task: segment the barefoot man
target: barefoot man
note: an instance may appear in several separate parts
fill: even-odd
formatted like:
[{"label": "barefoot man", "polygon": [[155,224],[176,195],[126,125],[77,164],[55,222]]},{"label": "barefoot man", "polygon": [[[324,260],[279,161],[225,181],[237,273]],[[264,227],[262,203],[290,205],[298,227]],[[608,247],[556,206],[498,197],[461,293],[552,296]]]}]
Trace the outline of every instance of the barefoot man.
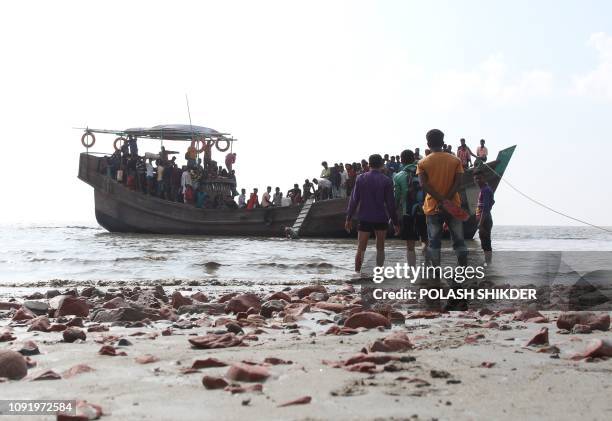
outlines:
[{"label": "barefoot man", "polygon": [[384,250],[384,244],[390,218],[392,220],[397,236],[400,230],[395,205],[393,186],[391,179],[383,174],[383,158],[378,154],[369,156],[369,171],[358,176],[350,199],[345,226],[346,231],[350,233],[352,226],[352,219],[359,206],[358,217],[359,221],[358,232],[358,246],[355,259],[355,271],[360,273],[365,252],[370,235],[374,231],[376,239],[376,266],[383,266],[385,257]]}]

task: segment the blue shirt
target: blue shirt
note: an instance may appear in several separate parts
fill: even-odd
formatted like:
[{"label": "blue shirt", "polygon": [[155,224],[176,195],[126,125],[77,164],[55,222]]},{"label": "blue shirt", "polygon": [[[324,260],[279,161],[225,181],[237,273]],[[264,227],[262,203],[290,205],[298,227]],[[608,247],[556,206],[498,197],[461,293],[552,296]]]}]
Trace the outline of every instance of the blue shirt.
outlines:
[{"label": "blue shirt", "polygon": [[347,219],[351,219],[359,206],[358,217],[359,220],[373,223],[386,223],[391,219],[396,226],[398,224],[393,189],[393,183],[391,179],[378,170],[370,170],[369,172],[359,175],[356,180],[349,203],[347,211]]}]

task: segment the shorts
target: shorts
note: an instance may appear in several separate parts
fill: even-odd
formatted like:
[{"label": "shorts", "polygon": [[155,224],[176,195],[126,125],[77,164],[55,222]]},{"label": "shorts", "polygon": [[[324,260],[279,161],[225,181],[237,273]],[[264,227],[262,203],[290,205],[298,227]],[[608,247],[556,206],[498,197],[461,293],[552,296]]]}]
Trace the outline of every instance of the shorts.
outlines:
[{"label": "shorts", "polygon": [[401,239],[407,240],[427,242],[428,237],[427,230],[426,215],[404,215],[402,219]]},{"label": "shorts", "polygon": [[379,222],[375,222],[359,221],[358,231],[369,232],[371,233],[375,231],[383,231],[381,230],[387,231],[388,229],[388,223],[386,222],[381,223]]}]

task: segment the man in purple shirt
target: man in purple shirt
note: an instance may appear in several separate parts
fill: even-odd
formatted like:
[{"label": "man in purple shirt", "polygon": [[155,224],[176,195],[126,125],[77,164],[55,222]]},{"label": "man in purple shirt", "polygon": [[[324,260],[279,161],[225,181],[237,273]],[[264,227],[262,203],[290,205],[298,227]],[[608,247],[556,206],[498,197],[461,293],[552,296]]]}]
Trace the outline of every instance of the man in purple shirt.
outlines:
[{"label": "man in purple shirt", "polygon": [[374,231],[376,239],[376,266],[383,266],[385,257],[384,250],[384,244],[390,218],[395,228],[395,234],[398,235],[400,230],[396,211],[393,187],[393,182],[382,172],[384,165],[383,158],[378,154],[369,156],[369,163],[370,171],[362,174],[357,177],[352,193],[347,211],[345,226],[346,231],[350,233],[352,229],[352,219],[359,206],[358,216],[359,221],[358,234],[358,245],[355,260],[355,271],[360,272],[365,252],[370,235]]}]

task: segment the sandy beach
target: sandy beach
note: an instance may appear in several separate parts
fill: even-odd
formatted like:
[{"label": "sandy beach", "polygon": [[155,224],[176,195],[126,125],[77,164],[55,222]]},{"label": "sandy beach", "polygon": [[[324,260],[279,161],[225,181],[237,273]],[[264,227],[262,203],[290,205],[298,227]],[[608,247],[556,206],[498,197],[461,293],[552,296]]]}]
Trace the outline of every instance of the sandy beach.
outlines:
[{"label": "sandy beach", "polygon": [[[40,317],[19,306],[26,299],[18,296],[13,303],[3,298],[0,332],[9,332],[0,348],[22,350],[28,341],[34,341],[40,353],[28,357],[33,365],[22,380],[8,380],[1,384],[3,399],[76,399],[100,405],[106,419],[200,420],[205,419],[348,419],[463,419],[608,419],[612,414],[610,399],[612,361],[601,358],[571,359],[596,339],[610,340],[609,313],[594,313],[604,320],[608,315],[608,330],[579,333],[557,328],[558,312],[485,311],[443,313],[385,309],[376,313],[384,322],[355,319],[354,313],[373,314],[360,307],[359,286],[330,284],[314,286],[268,286],[238,297],[231,287],[200,287],[164,288],[165,295],[151,288],[79,288],[76,295],[68,299],[88,304],[88,316],[64,315],[42,324],[45,331],[32,331],[32,325],[41,326]],[[79,306],[62,304],[66,296],[33,300],[52,306],[46,313],[71,312]],[[204,346],[223,346],[213,338],[232,337],[228,348],[196,349],[188,340],[205,337]],[[548,328],[548,341],[542,345],[525,346],[543,328]],[[87,339],[65,343],[66,324],[69,330],[84,332]],[[122,308],[139,308],[160,320],[126,315]],[[202,384],[204,375],[214,384],[221,381],[221,389],[208,389]],[[89,367],[75,375],[67,372],[79,363]],[[55,380],[35,380],[49,369],[58,375],[45,374]],[[26,416],[13,419],[54,419],[54,416]],[[224,366],[190,369],[200,359],[200,366],[220,365]],[[299,398],[302,404],[278,407]],[[121,320],[99,322],[110,315]],[[146,299],[153,307],[137,307]],[[101,349],[108,344],[105,352],[119,355],[101,355]]]}]

